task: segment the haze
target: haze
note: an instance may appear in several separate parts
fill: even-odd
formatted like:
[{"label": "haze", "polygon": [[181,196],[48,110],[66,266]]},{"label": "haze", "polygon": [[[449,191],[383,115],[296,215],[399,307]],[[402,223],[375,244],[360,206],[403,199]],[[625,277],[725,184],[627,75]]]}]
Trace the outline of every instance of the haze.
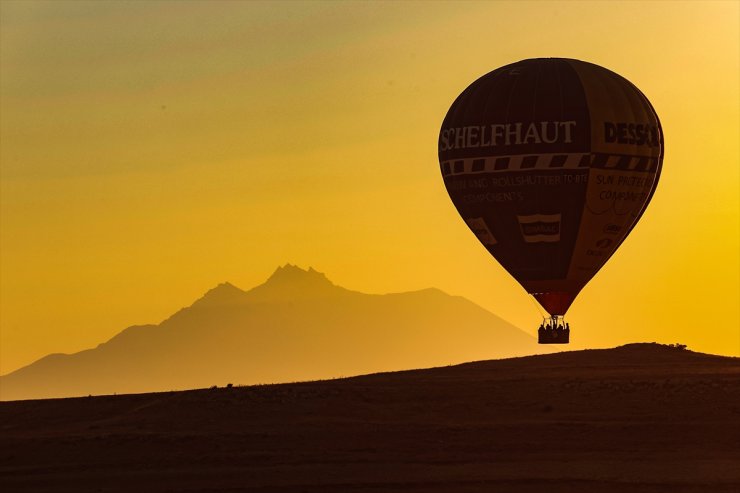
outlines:
[{"label": "haze", "polygon": [[499,66],[525,58],[555,56],[593,61],[630,79],[649,97],[662,121],[666,142],[664,172],[652,203],[633,233],[574,303],[567,317],[573,329],[572,347],[605,347],[634,341],[680,342],[699,352],[740,355],[739,172],[740,3],[734,2],[367,2],[0,2],[0,373],[5,374],[52,352],[73,352],[92,347],[133,324],[157,323],[224,280],[246,288],[261,283],[277,265],[290,262],[327,272],[338,285],[363,292],[388,293],[435,287],[467,298],[534,335],[541,316],[530,297],[487,253],[459,218],[445,191],[437,164],[437,138],[442,118],[455,97],[473,80]]}]

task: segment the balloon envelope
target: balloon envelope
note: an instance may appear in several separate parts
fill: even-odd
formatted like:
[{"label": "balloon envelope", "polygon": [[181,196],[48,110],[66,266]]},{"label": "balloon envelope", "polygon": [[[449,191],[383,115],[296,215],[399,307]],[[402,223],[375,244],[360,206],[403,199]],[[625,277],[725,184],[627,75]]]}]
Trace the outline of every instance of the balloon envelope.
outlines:
[{"label": "balloon envelope", "polygon": [[444,120],[439,137],[439,159],[445,186],[458,212],[486,249],[552,315],[564,315],[581,289],[608,260],[636,224],[652,196],[660,174],[663,157],[663,137],[659,119],[646,97],[630,81],[598,65],[571,59],[527,59],[495,70],[473,82],[453,103]]}]

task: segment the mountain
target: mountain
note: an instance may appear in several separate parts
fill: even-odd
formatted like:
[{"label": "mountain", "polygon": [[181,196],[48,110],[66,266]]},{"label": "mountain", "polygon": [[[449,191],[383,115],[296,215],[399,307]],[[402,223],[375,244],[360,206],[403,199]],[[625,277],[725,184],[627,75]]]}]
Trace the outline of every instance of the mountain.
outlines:
[{"label": "mountain", "polygon": [[277,269],[266,282],[248,291],[244,291],[228,283],[218,285],[192,304],[157,325],[131,326],[95,348],[72,354],[53,354],[0,378],[0,398],[6,400],[98,394],[144,392],[205,387],[214,385],[267,383],[330,378],[372,372],[451,364],[471,360],[496,358],[544,352],[531,336],[464,298],[448,295],[436,289],[380,295],[363,294],[334,285],[324,274],[288,264]]},{"label": "mountain", "polygon": [[7,491],[207,492],[454,493],[493,492],[522,493],[659,493],[740,492],[740,359],[695,353],[656,344],[633,344],[617,348],[569,352],[313,382],[191,391],[0,403],[0,482]]}]

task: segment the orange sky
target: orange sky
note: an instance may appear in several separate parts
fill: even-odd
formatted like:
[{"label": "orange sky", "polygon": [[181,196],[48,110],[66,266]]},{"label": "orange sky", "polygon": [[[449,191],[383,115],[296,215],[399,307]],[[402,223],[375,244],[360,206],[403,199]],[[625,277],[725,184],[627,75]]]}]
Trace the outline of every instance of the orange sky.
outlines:
[{"label": "orange sky", "polygon": [[592,61],[626,76],[650,98],[664,126],[666,151],[663,174],[652,204],[620,250],[583,291],[569,312],[575,348],[609,346],[632,341],[681,342],[698,351],[740,355],[740,152],[739,2],[353,2],[1,2],[0,9],[0,373],[6,373],[51,352],[71,352],[92,347],[132,324],[156,323],[226,279],[245,289],[263,281],[277,265],[290,262],[324,271],[336,283],[359,291],[380,293],[434,287],[467,297],[533,334],[540,318],[532,299],[484,250],[456,213],[444,189],[437,162],[437,139],[440,123],[453,99],[473,80],[496,67],[525,58],[556,56]]}]

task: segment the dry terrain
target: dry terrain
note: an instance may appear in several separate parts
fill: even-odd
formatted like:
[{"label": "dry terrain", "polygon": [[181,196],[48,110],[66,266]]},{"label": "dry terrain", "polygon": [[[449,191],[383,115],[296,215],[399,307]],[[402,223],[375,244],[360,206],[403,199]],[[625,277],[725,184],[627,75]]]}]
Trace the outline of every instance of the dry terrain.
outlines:
[{"label": "dry terrain", "polygon": [[160,393],[0,403],[0,488],[6,492],[156,491],[344,492],[728,492],[740,492],[740,361],[651,344],[636,344],[613,349],[581,351],[466,364],[455,366],[315,382]]}]

